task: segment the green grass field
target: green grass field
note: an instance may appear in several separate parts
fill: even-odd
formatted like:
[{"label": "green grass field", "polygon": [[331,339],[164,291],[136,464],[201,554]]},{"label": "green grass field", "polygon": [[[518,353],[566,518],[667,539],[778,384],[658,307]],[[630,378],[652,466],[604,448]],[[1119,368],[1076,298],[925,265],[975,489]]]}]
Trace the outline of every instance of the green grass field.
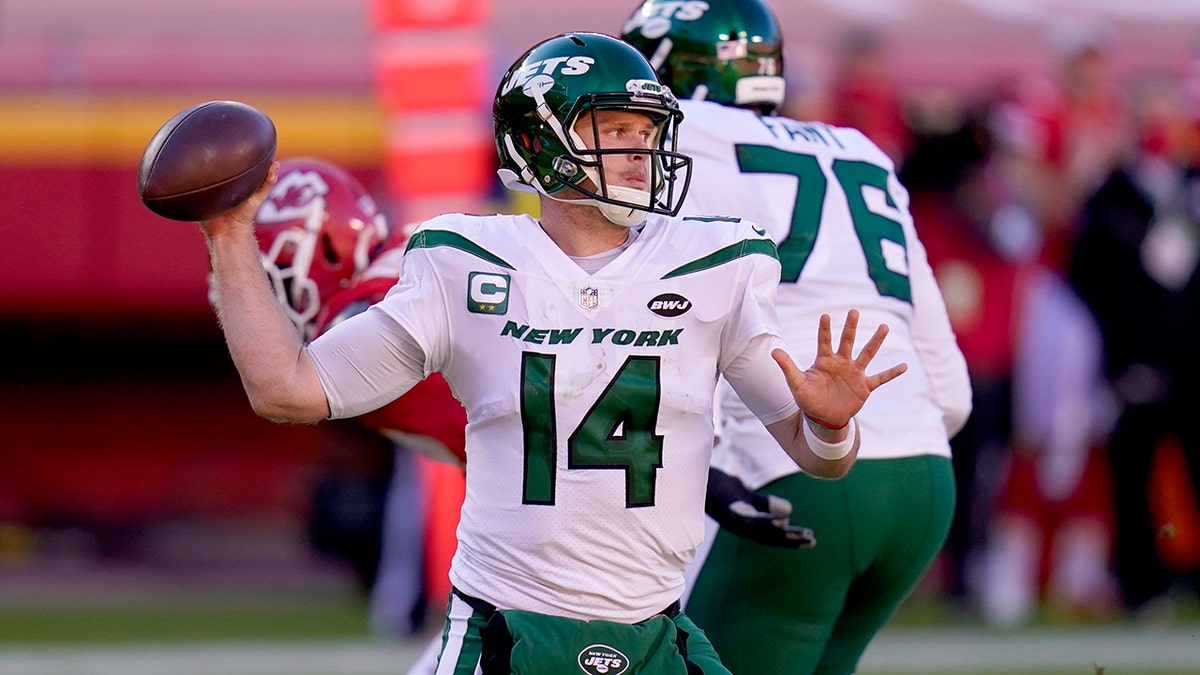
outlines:
[{"label": "green grass field", "polygon": [[[0,674],[53,675],[160,672],[218,675],[268,675],[405,673],[425,643],[425,637],[387,642],[369,636],[364,601],[350,592],[200,592],[194,591],[42,603],[0,603]],[[1023,630],[999,632],[961,621],[955,622],[933,608],[909,607],[873,643],[862,663],[859,675],[892,675],[942,673],[995,675],[1195,675],[1200,671],[1200,622],[1157,629],[1120,624],[1088,625],[1042,622]]]},{"label": "green grass field", "polygon": [[41,607],[32,606],[0,607],[0,650],[11,644],[35,644],[50,645],[102,643],[169,642],[191,643],[209,641],[245,640],[294,641],[358,639],[368,637],[366,609],[362,601],[354,597],[329,595],[282,597],[273,594],[262,597],[249,597],[234,595],[199,598],[121,601],[109,603],[88,602],[79,607],[56,603]]}]

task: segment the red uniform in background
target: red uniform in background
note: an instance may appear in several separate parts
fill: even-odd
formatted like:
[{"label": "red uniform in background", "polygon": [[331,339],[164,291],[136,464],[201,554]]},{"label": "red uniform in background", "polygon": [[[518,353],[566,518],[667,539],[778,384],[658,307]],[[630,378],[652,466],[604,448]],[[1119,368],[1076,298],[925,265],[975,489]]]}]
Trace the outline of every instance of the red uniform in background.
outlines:
[{"label": "red uniform in background", "polygon": [[[381,635],[408,636],[420,627],[428,598],[443,598],[449,593],[448,568],[454,550],[458,511],[464,492],[465,411],[436,373],[385,407],[353,420],[336,423],[369,431],[370,438],[352,448],[335,446],[315,482],[310,534],[317,549],[349,560],[356,567],[363,585],[370,590],[372,628]],[[382,299],[398,278],[407,234],[388,223],[362,184],[340,168],[310,157],[282,161],[278,181],[256,215],[256,229],[265,268],[279,302],[306,341]],[[381,446],[388,461],[363,461],[363,456],[379,456]]]},{"label": "red uniform in background", "polygon": [[[431,611],[440,611],[440,604],[450,591],[449,566],[457,545],[456,532],[461,504],[465,494],[465,412],[440,374],[433,373],[402,396],[381,408],[358,417],[358,421],[404,447],[417,452],[408,463],[397,467],[396,482],[406,479],[398,473],[407,469],[415,471],[420,491],[419,511],[413,512],[400,505],[392,505],[385,514],[383,526],[384,538],[379,578],[376,584],[374,622],[378,631],[388,633],[412,632],[405,628],[388,630],[386,626],[395,623],[394,613],[377,606],[385,602],[386,587],[389,583],[389,559],[409,557],[411,552],[389,550],[387,532],[404,529],[403,521],[423,516],[422,556],[424,601],[434,606]],[[377,256],[357,283],[333,297],[320,313],[318,334],[345,318],[358,313],[382,299],[398,279],[407,234]]]},{"label": "red uniform in background", "polygon": [[839,63],[831,87],[828,121],[834,125],[859,129],[896,162],[900,163],[911,149],[911,137],[903,118],[901,98],[887,71],[887,56],[882,36],[869,31],[851,31],[842,38],[838,56]]},{"label": "red uniform in background", "polygon": [[[404,395],[381,408],[358,417],[362,423],[442,462],[460,466],[465,465],[465,411],[454,397],[441,375],[435,372]],[[322,309],[318,317],[318,335],[345,318],[360,312],[382,299],[398,279],[407,236],[403,237],[380,252],[356,284],[334,296]]]},{"label": "red uniform in background", "polygon": [[959,508],[947,547],[951,591],[961,602],[979,606],[988,622],[1010,626],[1027,620],[1037,608],[1043,591],[1059,609],[1098,614],[1111,605],[1111,584],[1106,573],[1108,537],[1106,474],[1094,451],[1105,426],[1104,386],[1099,380],[1097,336],[1087,311],[1041,248],[1057,235],[1046,228],[1042,203],[1030,199],[1053,192],[1047,170],[1044,127],[1022,106],[1003,99],[981,117],[945,137],[926,137],[909,163],[913,215],[945,299],[948,313],[971,374],[974,402],[972,417],[952,442],[959,490]]}]

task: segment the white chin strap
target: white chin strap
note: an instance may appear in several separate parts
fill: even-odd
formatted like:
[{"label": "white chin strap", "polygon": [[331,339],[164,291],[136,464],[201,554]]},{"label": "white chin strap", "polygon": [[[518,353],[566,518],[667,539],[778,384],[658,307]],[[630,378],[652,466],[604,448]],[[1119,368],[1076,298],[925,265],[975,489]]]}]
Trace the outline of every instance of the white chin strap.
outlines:
[{"label": "white chin strap", "polygon": [[[531,168],[522,162],[510,136],[506,134],[504,141],[509,152],[509,156],[515,160],[521,170],[520,174],[507,168],[502,168],[497,171],[503,185],[508,189],[530,193],[540,194],[556,201],[573,204],[594,204],[609,221],[624,227],[635,227],[642,224],[649,215],[648,211],[630,206],[606,203],[592,198],[576,199],[565,199],[548,193],[536,179]],[[652,196],[646,191],[634,188],[618,186],[608,186],[607,197],[629,203],[650,206]],[[596,186],[601,184],[597,171],[593,168],[582,168]],[[585,145],[573,130],[569,132],[579,146]]]},{"label": "white chin strap", "polygon": [[[607,203],[594,200],[588,200],[595,204],[604,216],[612,222],[623,227],[634,227],[642,224],[649,215],[648,211],[627,206]],[[650,204],[650,193],[634,188],[615,186],[609,186],[608,191],[609,197],[630,203]]]},{"label": "white chin strap", "polygon": [[[649,215],[648,211],[630,206],[607,203],[592,198],[572,199],[547,194],[542,192],[548,198],[568,204],[593,205],[609,220],[615,224],[629,228],[641,225]],[[607,195],[612,198],[634,203],[648,203],[649,195],[644,191],[627,187],[609,186]]]},{"label": "white chin strap", "polygon": [[[552,195],[544,191],[536,181],[526,182],[517,173],[507,169],[501,169],[497,172],[504,186],[508,189],[541,195],[562,202],[572,204],[588,204],[596,206],[607,219],[616,224],[625,227],[635,227],[642,224],[649,215],[648,211],[630,206],[606,203],[592,198],[572,199]],[[634,204],[650,204],[650,195],[645,191],[634,188],[618,186],[608,186],[608,197]],[[568,194],[578,194],[569,191]],[[598,183],[593,176],[593,181]]]},{"label": "white chin strap", "polygon": [[[604,216],[613,223],[625,227],[634,227],[640,225],[645,221],[649,214],[647,210],[635,208],[627,204],[645,205],[648,209],[651,204],[651,195],[646,191],[631,187],[608,185],[605,197],[625,203],[626,205],[613,204],[589,198],[585,201],[596,205]],[[596,187],[602,184],[599,176],[600,171],[593,167],[583,167],[583,171]],[[572,129],[571,134],[582,147],[582,141]]]}]

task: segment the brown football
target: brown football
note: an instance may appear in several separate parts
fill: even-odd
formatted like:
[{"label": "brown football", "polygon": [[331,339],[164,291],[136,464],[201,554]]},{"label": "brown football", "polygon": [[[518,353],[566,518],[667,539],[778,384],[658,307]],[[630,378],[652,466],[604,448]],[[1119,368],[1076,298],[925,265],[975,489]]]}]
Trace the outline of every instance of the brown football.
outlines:
[{"label": "brown football", "polygon": [[252,195],[265,179],[275,155],[277,142],[276,129],[271,119],[258,109],[238,101],[221,100],[202,103],[183,110],[165,123],[150,140],[142,156],[138,172],[138,192],[144,204],[152,211],[166,218],[179,221],[197,221],[210,219],[232,208]]}]

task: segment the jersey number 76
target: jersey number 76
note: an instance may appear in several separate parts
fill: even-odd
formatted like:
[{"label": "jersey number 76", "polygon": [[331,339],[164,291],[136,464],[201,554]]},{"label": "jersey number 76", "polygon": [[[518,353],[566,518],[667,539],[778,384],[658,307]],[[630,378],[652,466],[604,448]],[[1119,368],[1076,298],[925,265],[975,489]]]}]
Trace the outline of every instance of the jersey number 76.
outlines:
[{"label": "jersey number 76", "polygon": [[[798,280],[814,245],[822,220],[822,214],[829,180],[815,156],[782,150],[771,146],[748,144],[738,144],[736,150],[740,170],[744,173],[763,173],[793,175],[799,180],[788,236],[777,246],[782,267],[781,282],[793,283]],[[868,273],[880,294],[911,303],[912,297],[908,276],[888,267],[883,246],[884,240],[894,242],[906,256],[906,239],[900,223],[870,210],[863,195],[863,187],[874,187],[883,192],[889,206],[896,207],[888,189],[888,172],[884,168],[863,161],[836,159],[832,165],[832,171],[846,198],[855,232],[867,262]]]}]

